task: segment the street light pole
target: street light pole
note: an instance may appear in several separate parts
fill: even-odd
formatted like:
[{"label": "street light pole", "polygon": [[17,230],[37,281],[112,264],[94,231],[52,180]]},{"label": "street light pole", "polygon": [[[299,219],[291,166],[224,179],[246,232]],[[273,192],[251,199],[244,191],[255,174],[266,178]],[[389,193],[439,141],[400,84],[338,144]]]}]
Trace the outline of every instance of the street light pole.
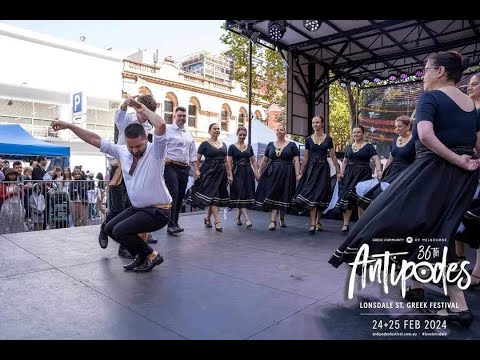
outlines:
[{"label": "street light pole", "polygon": [[248,125],[248,144],[252,145],[251,144],[251,134],[252,112],[252,108],[251,110],[252,104],[252,47],[253,45],[251,40],[248,41],[249,45],[249,62],[248,93],[248,120],[249,118]]}]

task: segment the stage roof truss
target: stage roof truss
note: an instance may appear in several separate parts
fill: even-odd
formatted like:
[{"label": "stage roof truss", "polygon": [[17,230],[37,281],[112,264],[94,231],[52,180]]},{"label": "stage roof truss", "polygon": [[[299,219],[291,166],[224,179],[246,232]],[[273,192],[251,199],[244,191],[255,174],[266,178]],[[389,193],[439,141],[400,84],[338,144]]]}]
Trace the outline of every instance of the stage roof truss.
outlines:
[{"label": "stage roof truss", "polygon": [[[268,33],[269,20],[226,20],[226,28],[249,38],[252,33],[256,33],[257,42],[272,49],[289,51],[298,62],[298,54],[308,62],[318,63],[325,67],[328,73],[315,81],[314,92],[324,92],[326,86],[337,79],[355,83],[362,87],[368,79],[368,84],[372,84],[375,77],[383,83],[393,75],[399,80],[401,75],[413,81],[415,72],[423,70],[425,59],[432,53],[450,50],[457,51],[470,58],[473,65],[479,65],[480,57],[480,20],[321,20],[320,28],[312,33],[303,26],[303,20],[285,20],[286,30],[280,41],[273,41]],[[330,76],[328,81],[324,81],[326,76]]]}]

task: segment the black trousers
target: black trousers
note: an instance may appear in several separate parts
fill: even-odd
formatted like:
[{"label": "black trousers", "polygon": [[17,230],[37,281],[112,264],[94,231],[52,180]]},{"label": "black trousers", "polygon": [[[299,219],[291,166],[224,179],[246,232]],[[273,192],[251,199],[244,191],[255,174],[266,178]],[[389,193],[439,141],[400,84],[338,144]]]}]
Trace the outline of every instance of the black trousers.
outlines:
[{"label": "black trousers", "polygon": [[133,256],[138,255],[144,258],[153,252],[152,248],[137,235],[141,233],[152,232],[158,230],[164,227],[168,222],[170,214],[170,209],[161,209],[153,207],[139,208],[129,207],[116,216],[106,224],[105,229],[106,234],[126,248]]},{"label": "black trousers", "polygon": [[101,226],[102,229],[105,229],[106,224],[123,211],[127,208],[131,206],[129,199],[123,179],[122,181],[118,186],[110,187],[109,190],[109,210],[105,219]]},{"label": "black trousers", "polygon": [[164,175],[165,183],[167,187],[172,198],[171,221],[168,226],[172,227],[177,225],[179,216],[182,206],[182,204],[188,182],[190,166],[184,167],[174,164],[169,164],[165,166]]}]

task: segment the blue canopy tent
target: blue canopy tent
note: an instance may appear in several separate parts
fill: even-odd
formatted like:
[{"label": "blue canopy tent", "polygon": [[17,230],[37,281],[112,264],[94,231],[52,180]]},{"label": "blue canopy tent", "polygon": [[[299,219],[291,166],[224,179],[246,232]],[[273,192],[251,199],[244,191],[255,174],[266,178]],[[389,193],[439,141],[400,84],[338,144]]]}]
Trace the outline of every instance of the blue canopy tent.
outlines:
[{"label": "blue canopy tent", "polygon": [[17,124],[0,124],[0,154],[6,158],[11,159],[21,159],[43,155],[50,159],[54,159],[63,158],[63,160],[70,158],[70,147],[62,146],[45,142],[34,137]]}]

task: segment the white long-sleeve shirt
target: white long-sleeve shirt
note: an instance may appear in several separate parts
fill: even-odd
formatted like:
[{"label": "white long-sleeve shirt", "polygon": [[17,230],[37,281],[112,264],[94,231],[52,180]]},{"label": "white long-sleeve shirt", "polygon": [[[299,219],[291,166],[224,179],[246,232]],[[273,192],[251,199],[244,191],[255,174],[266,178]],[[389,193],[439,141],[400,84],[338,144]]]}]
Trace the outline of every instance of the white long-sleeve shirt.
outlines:
[{"label": "white long-sleeve shirt", "polygon": [[190,131],[184,128],[182,129],[178,127],[176,123],[167,126],[167,131],[166,133],[168,138],[167,147],[167,152],[166,157],[174,161],[180,162],[188,164],[197,160],[196,147],[195,142],[193,136]]},{"label": "white long-sleeve shirt", "polygon": [[[136,112],[130,113],[126,113],[128,112],[118,109],[115,114],[114,119],[116,125],[119,131],[118,142],[117,140],[117,145],[126,145],[125,136],[124,131],[127,126],[132,123],[139,123]],[[152,128],[151,124],[146,120],[142,125],[144,128],[147,135],[151,132]]]},{"label": "white long-sleeve shirt", "polygon": [[166,152],[167,134],[160,136],[153,135],[153,143],[147,143],[147,148],[144,154],[139,160],[132,176],[128,173],[133,162],[133,156],[128,150],[126,145],[116,145],[105,139],[101,139],[101,144],[100,151],[108,154],[119,160],[121,165],[123,177],[129,198],[134,208],[142,208],[160,204],[167,204],[172,202],[172,198],[165,184],[164,175],[164,159]]}]

